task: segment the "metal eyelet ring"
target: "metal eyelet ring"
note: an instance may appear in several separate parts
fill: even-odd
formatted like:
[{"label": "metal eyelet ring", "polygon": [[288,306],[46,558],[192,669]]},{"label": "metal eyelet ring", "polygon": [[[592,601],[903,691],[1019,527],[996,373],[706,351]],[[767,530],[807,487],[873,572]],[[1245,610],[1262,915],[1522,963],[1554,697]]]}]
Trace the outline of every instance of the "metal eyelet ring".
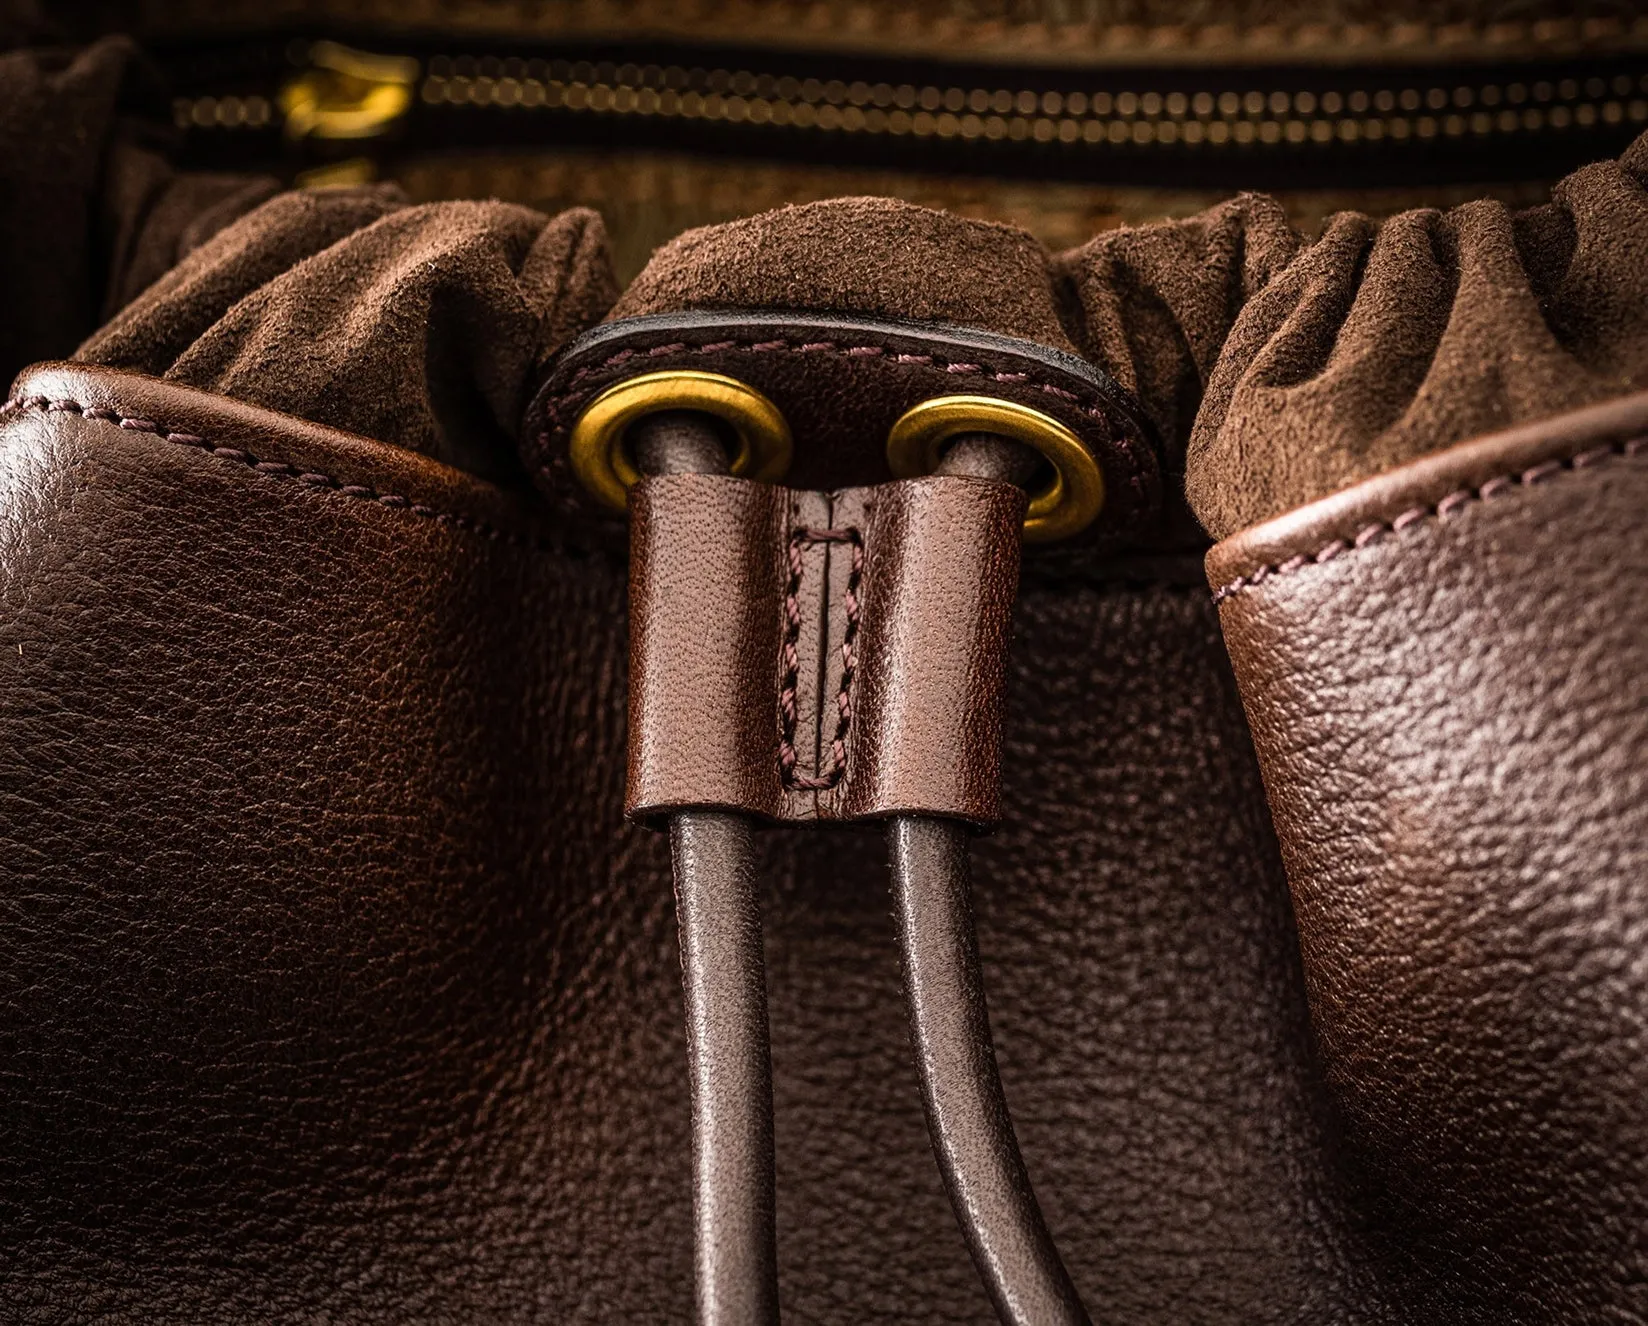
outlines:
[{"label": "metal eyelet ring", "polygon": [[914,406],[895,422],[887,439],[887,459],[896,478],[915,478],[936,471],[946,442],[964,433],[995,432],[1035,448],[1051,465],[1055,478],[1043,490],[1032,495],[1022,534],[1027,542],[1046,542],[1070,537],[1090,525],[1105,503],[1104,477],[1096,459],[1068,427],[1038,410],[1002,399],[969,394],[929,399]]},{"label": "metal eyelet ring", "polygon": [[582,484],[606,505],[623,511],[627,506],[627,492],[641,477],[624,445],[625,432],[639,417],[663,411],[696,411],[710,414],[730,425],[739,443],[730,467],[731,474],[763,482],[776,482],[789,468],[792,452],[792,435],[782,413],[766,396],[739,380],[718,374],[690,370],[666,370],[629,378],[605,390],[585,407],[572,429],[569,444],[569,462]]}]

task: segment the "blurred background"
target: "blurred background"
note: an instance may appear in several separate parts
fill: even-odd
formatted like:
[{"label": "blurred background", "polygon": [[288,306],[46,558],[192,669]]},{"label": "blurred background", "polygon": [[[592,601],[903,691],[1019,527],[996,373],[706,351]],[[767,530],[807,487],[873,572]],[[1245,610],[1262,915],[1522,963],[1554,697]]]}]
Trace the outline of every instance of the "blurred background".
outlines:
[{"label": "blurred background", "polygon": [[416,200],[496,196],[550,211],[585,203],[606,215],[622,277],[632,276],[655,246],[685,229],[795,202],[848,194],[882,194],[1024,227],[1055,248],[1077,244],[1105,227],[1191,213],[1240,188],[1275,192],[1308,234],[1335,210],[1393,211],[1491,196],[1526,205],[1576,165],[1615,154],[1648,123],[1648,12],[1643,5],[1542,0],[1238,0],[881,0],[567,0],[151,0],[143,5],[11,3],[0,27],[7,45],[78,44],[115,31],[133,34],[154,62],[181,169],[271,172],[296,184],[398,180]]}]

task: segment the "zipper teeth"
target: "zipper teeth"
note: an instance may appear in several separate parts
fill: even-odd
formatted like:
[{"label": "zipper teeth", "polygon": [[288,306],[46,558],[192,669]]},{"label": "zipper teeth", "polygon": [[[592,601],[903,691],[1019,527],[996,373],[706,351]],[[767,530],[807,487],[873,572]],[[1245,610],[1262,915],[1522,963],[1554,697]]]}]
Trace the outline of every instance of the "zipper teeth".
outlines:
[{"label": "zipper teeth", "polygon": [[238,95],[186,97],[173,98],[173,118],[177,128],[185,130],[210,129],[265,129],[275,122],[274,104],[267,98],[256,94],[243,96]]},{"label": "zipper teeth", "polygon": [[[817,79],[681,66],[598,66],[582,62],[435,56],[418,86],[426,106],[456,109],[484,108],[696,120],[899,137],[1102,145],[1206,145],[1291,144],[1499,136],[1648,121],[1648,75],[1421,86],[1395,86],[1317,91],[1044,91]],[[265,96],[180,97],[173,103],[176,122],[182,128],[263,129],[274,123],[275,109]]]}]

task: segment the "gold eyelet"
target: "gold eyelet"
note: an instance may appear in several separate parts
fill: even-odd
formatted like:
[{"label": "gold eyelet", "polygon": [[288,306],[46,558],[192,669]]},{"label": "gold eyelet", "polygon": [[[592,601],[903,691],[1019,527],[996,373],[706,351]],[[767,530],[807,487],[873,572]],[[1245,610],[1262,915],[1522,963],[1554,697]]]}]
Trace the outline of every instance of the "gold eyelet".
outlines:
[{"label": "gold eyelet", "polygon": [[585,488],[607,505],[623,511],[627,506],[627,492],[641,477],[624,446],[625,430],[640,417],[663,411],[696,411],[711,414],[731,426],[739,443],[730,467],[732,474],[763,482],[776,482],[789,468],[792,452],[792,435],[782,413],[766,396],[739,380],[718,374],[690,370],[665,370],[629,378],[608,388],[586,406],[571,430],[568,459]]},{"label": "gold eyelet", "polygon": [[915,405],[895,422],[887,439],[887,459],[896,478],[915,478],[935,472],[947,441],[970,432],[998,433],[1033,447],[1047,459],[1055,473],[1051,484],[1032,496],[1022,534],[1028,542],[1045,542],[1071,537],[1091,523],[1103,506],[1105,495],[1103,474],[1095,458],[1068,427],[1038,410],[1003,399],[972,395],[932,398]]}]

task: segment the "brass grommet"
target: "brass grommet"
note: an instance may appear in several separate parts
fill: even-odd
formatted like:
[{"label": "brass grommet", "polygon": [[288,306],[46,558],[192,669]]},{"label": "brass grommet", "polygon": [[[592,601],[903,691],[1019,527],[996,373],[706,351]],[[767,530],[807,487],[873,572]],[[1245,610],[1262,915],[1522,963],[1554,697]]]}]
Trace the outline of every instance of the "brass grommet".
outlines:
[{"label": "brass grommet", "polygon": [[585,407],[571,430],[568,458],[575,473],[587,489],[607,505],[623,511],[627,505],[627,490],[641,478],[623,444],[627,428],[642,416],[663,411],[697,411],[712,415],[730,425],[739,443],[730,467],[732,474],[762,482],[775,482],[788,470],[792,452],[791,432],[781,412],[767,397],[745,383],[724,375],[691,370],[664,370],[627,379],[607,388]]},{"label": "brass grommet", "polygon": [[998,433],[1033,447],[1047,459],[1055,473],[1051,483],[1032,496],[1022,533],[1025,541],[1044,542],[1071,537],[1092,522],[1104,504],[1105,493],[1103,474],[1095,458],[1068,427],[1038,410],[1007,400],[973,394],[932,398],[915,405],[895,422],[887,439],[887,458],[895,477],[913,479],[936,471],[946,442],[962,434],[977,432]]}]

